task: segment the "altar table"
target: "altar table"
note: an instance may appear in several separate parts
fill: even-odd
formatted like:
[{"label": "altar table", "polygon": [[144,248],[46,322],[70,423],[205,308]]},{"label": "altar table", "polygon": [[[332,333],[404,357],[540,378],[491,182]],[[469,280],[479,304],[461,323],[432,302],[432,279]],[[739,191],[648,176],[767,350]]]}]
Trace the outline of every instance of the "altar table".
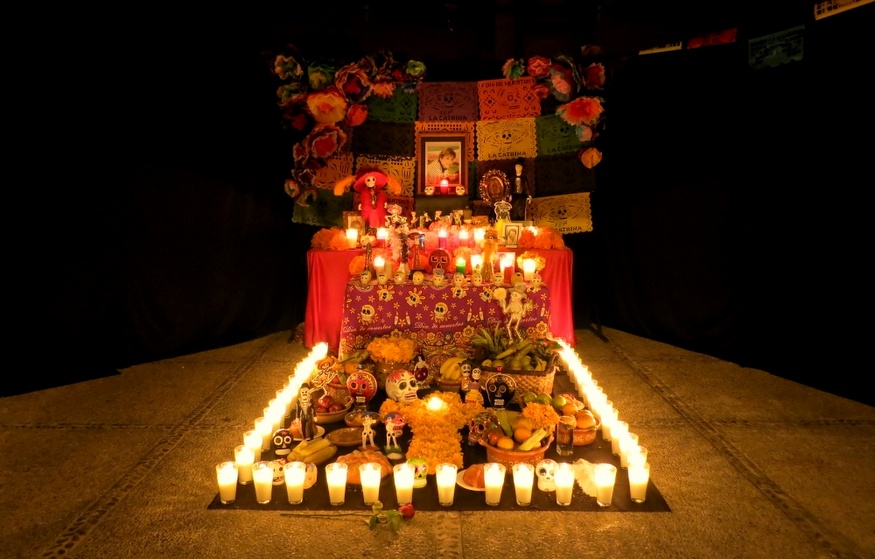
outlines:
[{"label": "altar table", "polygon": [[[310,249],[307,254],[308,268],[308,287],[305,313],[304,346],[311,347],[321,342],[327,343],[329,350],[336,353],[339,349],[347,285],[351,277],[349,266],[354,257],[365,253],[360,249],[340,251]],[[572,280],[573,252],[568,249],[551,250],[541,249],[528,249],[546,260],[545,268],[540,272],[544,284],[548,287],[550,299],[549,329],[553,337],[562,339],[571,345],[575,343],[572,302]],[[522,253],[527,249],[517,249],[516,253]]]}]

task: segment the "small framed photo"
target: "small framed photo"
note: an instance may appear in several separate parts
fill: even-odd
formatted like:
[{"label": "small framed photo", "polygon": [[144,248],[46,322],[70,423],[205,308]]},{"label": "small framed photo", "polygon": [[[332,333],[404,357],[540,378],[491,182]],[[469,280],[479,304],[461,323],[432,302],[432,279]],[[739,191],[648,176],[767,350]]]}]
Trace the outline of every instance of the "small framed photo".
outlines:
[{"label": "small framed photo", "polygon": [[360,212],[354,211],[343,211],[343,229],[357,229],[360,235],[366,233],[364,220]]},{"label": "small framed photo", "polygon": [[468,163],[466,159],[467,149],[467,137],[456,133],[436,132],[424,132],[418,135],[418,163],[419,193],[429,195],[450,195],[459,196],[468,194],[467,183],[467,173]]},{"label": "small framed photo", "polygon": [[517,247],[520,235],[522,231],[523,225],[522,223],[512,222],[504,224],[503,235],[506,247],[513,248]]}]

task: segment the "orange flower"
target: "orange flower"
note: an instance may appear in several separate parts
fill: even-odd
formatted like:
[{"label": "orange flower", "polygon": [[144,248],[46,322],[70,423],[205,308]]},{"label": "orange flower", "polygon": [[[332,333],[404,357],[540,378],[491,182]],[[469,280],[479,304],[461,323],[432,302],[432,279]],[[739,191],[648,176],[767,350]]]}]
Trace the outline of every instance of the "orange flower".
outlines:
[{"label": "orange flower", "polygon": [[343,120],[347,111],[347,101],[336,88],[332,86],[309,95],[306,102],[309,111],[315,120],[321,124],[334,124]]},{"label": "orange flower", "polygon": [[558,107],[556,112],[563,120],[572,125],[576,126],[582,124],[594,125],[598,120],[603,112],[603,108],[599,99],[594,97],[579,97]]},{"label": "orange flower", "polygon": [[583,165],[589,169],[591,169],[597,165],[601,161],[602,157],[602,153],[598,149],[594,147],[590,147],[580,153],[579,158]]}]

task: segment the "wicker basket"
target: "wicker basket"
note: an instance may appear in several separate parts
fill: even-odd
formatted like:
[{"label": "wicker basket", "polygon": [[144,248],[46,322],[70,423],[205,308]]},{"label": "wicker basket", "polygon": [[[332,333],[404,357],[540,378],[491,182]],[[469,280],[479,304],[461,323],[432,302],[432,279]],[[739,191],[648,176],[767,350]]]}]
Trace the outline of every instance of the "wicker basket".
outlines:
[{"label": "wicker basket", "polygon": [[516,382],[516,390],[512,402],[522,406],[522,398],[526,391],[530,391],[536,394],[552,394],[555,374],[557,369],[556,365],[551,363],[542,371],[515,370],[507,369],[496,369],[485,367],[482,368],[481,386],[485,386],[490,377],[500,372],[509,376]]}]

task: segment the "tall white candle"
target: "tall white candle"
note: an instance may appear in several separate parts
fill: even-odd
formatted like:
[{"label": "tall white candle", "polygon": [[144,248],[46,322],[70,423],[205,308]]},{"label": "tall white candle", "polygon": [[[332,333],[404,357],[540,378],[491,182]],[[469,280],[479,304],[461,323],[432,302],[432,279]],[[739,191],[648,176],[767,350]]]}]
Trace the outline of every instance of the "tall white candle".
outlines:
[{"label": "tall white candle", "polygon": [[238,471],[238,480],[242,485],[246,485],[252,482],[252,465],[255,461],[252,449],[245,445],[237,445],[234,450],[235,454],[235,461]]},{"label": "tall white candle", "polygon": [[647,462],[630,464],[628,471],[628,475],[630,487],[630,496],[633,502],[640,503],[645,501],[650,472],[650,464]]},{"label": "tall white candle", "polygon": [[376,274],[384,273],[385,267],[385,260],[383,256],[378,255],[375,256],[373,261],[374,267],[376,271]]},{"label": "tall white candle", "polygon": [[436,480],[439,503],[442,506],[448,506],[453,505],[455,488],[457,480],[457,465],[449,463],[441,463],[436,466]]},{"label": "tall white candle", "polygon": [[514,484],[516,500],[517,504],[521,506],[530,506],[532,497],[532,489],[534,481],[534,465],[524,462],[518,462],[512,465],[512,473]]},{"label": "tall white candle", "polygon": [[524,281],[531,281],[534,274],[536,270],[537,263],[533,258],[527,258],[523,260],[523,265]]},{"label": "tall white candle", "polygon": [[615,421],[611,429],[612,454],[616,456],[620,456],[620,442],[628,436],[628,422],[620,420]]},{"label": "tall white candle", "polygon": [[358,235],[358,229],[352,228],[346,229],[346,235],[348,243],[348,247],[351,249],[355,249],[357,247]]},{"label": "tall white candle", "polygon": [[307,469],[307,464],[300,461],[287,462],[283,467],[285,483],[286,484],[288,500],[290,504],[299,504],[303,502],[304,492],[304,487]]},{"label": "tall white candle", "polygon": [[405,462],[394,465],[393,469],[393,478],[396,494],[397,504],[400,506],[412,503],[413,497],[414,469],[411,464]]},{"label": "tall white candle", "polygon": [[256,495],[256,501],[260,504],[266,504],[270,503],[271,499],[273,484],[273,469],[272,464],[268,461],[258,461],[253,464],[252,469],[252,474]]},{"label": "tall white candle", "polygon": [[258,418],[254,422],[255,430],[262,436],[262,445],[261,447],[262,451],[269,451],[271,447],[271,441],[273,433],[272,422],[269,418],[263,416]]},{"label": "tall white candle", "polygon": [[484,465],[485,499],[486,504],[492,506],[497,506],[500,502],[502,490],[505,478],[506,470],[505,466],[499,463],[491,462]]},{"label": "tall white candle", "polygon": [[229,504],[234,502],[236,498],[236,494],[238,477],[238,470],[236,462],[226,461],[216,465],[216,472],[220,498],[222,504]]},{"label": "tall white candle", "polygon": [[245,445],[250,448],[253,453],[253,461],[258,461],[261,459],[262,439],[262,435],[253,429],[244,432],[243,436]]},{"label": "tall white candle", "polygon": [[631,450],[638,446],[639,434],[633,433],[627,431],[626,436],[620,441],[620,450],[621,468],[624,469],[628,468],[628,457]]},{"label": "tall white candle", "polygon": [[379,463],[369,462],[359,465],[359,472],[361,480],[363,498],[365,505],[372,505],[375,501],[379,500],[379,492],[381,476],[381,467]]},{"label": "tall white candle", "polygon": [[557,464],[555,471],[556,497],[557,504],[561,506],[566,506],[571,505],[573,489],[575,481],[575,474],[573,465],[566,462],[562,462]]},{"label": "tall white candle", "polygon": [[343,505],[345,501],[345,496],[347,480],[348,464],[341,462],[335,462],[325,465],[326,481],[329,493],[329,500],[331,505]]},{"label": "tall white candle", "polygon": [[607,463],[600,463],[595,465],[595,478],[597,493],[597,502],[599,506],[610,506],[612,499],[613,491],[616,478],[616,473],[617,469],[614,465]]}]

